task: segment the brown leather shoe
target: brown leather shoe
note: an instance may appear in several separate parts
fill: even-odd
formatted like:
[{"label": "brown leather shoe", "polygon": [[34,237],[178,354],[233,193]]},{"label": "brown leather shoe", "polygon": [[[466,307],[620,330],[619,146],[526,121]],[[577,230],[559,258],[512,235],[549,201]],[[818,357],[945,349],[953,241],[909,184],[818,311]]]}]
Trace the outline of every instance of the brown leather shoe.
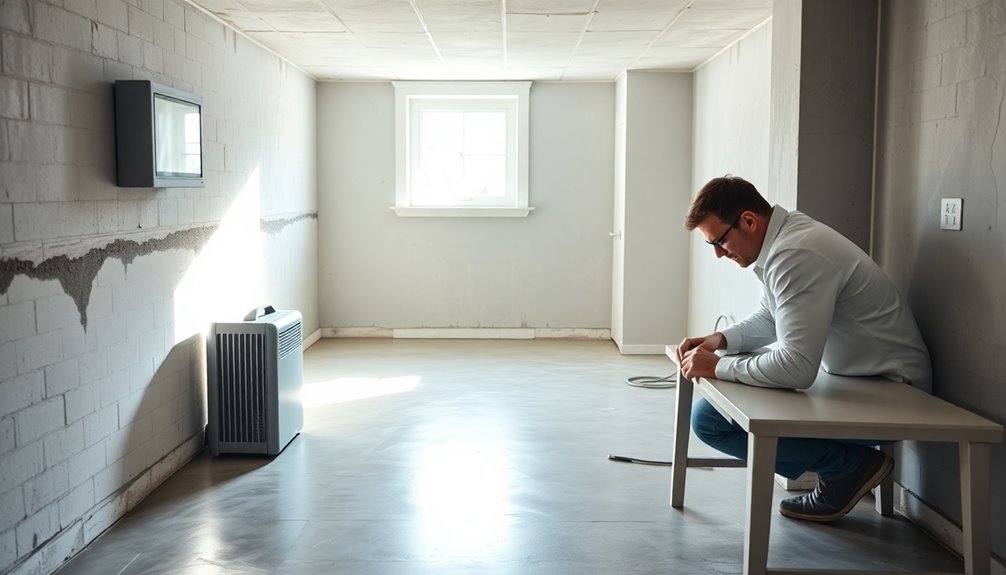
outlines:
[{"label": "brown leather shoe", "polygon": [[847,514],[869,490],[883,482],[890,474],[894,467],[894,459],[882,452],[874,449],[867,448],[867,453],[862,463],[851,473],[843,478],[828,480],[819,477],[818,486],[809,494],[784,499],[780,502],[779,511],[782,515],[798,519],[821,522],[833,521]]}]

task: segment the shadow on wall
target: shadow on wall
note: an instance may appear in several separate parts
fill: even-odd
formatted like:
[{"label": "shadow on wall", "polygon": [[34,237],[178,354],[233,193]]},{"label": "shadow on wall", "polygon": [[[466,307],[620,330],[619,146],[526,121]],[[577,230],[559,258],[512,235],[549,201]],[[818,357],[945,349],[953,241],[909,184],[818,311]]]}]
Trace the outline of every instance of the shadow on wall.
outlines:
[{"label": "shadow on wall", "polygon": [[108,466],[113,468],[109,480],[122,486],[125,510],[131,508],[194,454],[188,450],[175,450],[198,436],[196,450],[203,445],[202,434],[206,424],[205,359],[205,341],[202,334],[195,334],[173,346],[136,401],[124,400],[120,403],[120,416],[129,423],[124,429],[124,437],[118,447],[122,457]]}]

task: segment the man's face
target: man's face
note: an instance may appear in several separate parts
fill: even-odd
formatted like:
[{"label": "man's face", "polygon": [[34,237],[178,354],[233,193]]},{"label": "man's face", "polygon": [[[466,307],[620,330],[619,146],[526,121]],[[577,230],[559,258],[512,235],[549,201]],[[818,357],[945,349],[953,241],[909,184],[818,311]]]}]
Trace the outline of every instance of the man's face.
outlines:
[{"label": "man's face", "polygon": [[760,251],[760,245],[756,245],[755,238],[751,231],[751,226],[754,220],[749,212],[743,212],[731,223],[725,222],[715,215],[708,216],[698,224],[697,228],[704,237],[706,242],[712,246],[718,259],[725,256],[734,261],[744,269],[756,261]]}]

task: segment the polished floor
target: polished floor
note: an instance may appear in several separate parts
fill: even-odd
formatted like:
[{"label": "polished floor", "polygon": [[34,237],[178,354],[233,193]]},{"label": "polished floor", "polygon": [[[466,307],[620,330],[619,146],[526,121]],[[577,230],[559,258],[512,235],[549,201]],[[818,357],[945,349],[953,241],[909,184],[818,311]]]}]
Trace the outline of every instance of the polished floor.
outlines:
[{"label": "polished floor", "polygon": [[[64,567],[60,575],[201,574],[721,574],[742,572],[745,470],[741,469],[690,469],[684,510],[668,506],[670,468],[610,462],[608,454],[669,460],[674,390],[639,389],[623,383],[631,375],[667,375],[672,366],[664,356],[621,356],[611,342],[555,340],[512,341],[337,339],[318,342],[305,353],[305,428],[276,458],[199,456],[163,484],[141,504]],[[869,495],[848,517],[829,525],[810,524],[774,515],[768,563],[776,569],[869,569],[895,572],[960,571],[963,563],[903,518],[883,518],[874,513]],[[713,455],[694,441],[693,455]],[[776,500],[787,493],[777,487]]]}]

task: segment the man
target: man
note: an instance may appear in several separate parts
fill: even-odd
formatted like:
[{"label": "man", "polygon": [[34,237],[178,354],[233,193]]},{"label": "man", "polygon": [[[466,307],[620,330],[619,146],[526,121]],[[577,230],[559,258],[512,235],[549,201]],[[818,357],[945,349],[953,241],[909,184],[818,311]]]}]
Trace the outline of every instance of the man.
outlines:
[{"label": "man", "polygon": [[[930,358],[913,316],[891,281],[864,252],[839,233],[801,213],[769,205],[752,184],[738,177],[715,178],[703,187],[692,204],[685,223],[688,230],[698,229],[719,257],[728,257],[744,268],[751,266],[764,287],[760,308],[745,320],[718,333],[684,339],[677,349],[677,359],[684,377],[708,377],[767,387],[805,389],[813,383],[819,370],[846,376],[881,376],[931,390]],[[779,438],[775,472],[794,479],[807,470],[818,472],[820,482],[812,493],[782,500],[779,511],[785,516],[814,521],[831,521],[847,514],[865,494],[892,473],[894,459],[871,447],[881,442],[800,438]],[[692,427],[704,442],[736,458],[747,459],[747,434],[738,425],[725,419],[704,399],[693,408]],[[719,355],[716,349],[731,354],[756,350],[770,344],[776,344],[766,352],[741,356]]]}]

